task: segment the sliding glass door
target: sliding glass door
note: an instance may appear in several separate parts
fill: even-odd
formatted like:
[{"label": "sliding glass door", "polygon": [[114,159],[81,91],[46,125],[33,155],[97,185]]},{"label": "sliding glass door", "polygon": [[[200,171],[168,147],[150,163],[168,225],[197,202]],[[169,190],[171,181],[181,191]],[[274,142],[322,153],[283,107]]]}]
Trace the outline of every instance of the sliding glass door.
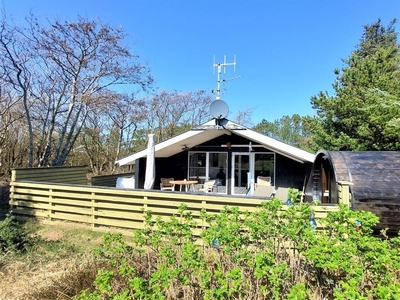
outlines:
[{"label": "sliding glass door", "polygon": [[209,172],[208,172],[210,180],[215,180],[215,184],[214,191],[218,193],[226,194],[227,192],[226,186],[227,178],[227,153],[209,153]]},{"label": "sliding glass door", "polygon": [[[188,179],[197,180],[202,183],[207,180],[216,180],[213,192],[226,194],[228,192],[227,187],[229,186],[229,194],[236,195],[247,195],[250,187],[250,193],[256,186],[258,176],[271,176],[271,185],[274,185],[275,179],[275,153],[247,152],[237,152],[232,153],[231,165],[228,167],[228,153],[224,152],[189,152],[189,158]],[[229,167],[230,172],[227,171]]]},{"label": "sliding glass door", "polygon": [[234,195],[246,195],[248,187],[249,180],[248,179],[248,174],[250,171],[250,157],[248,153],[233,153],[233,166],[232,174],[234,174],[233,178],[233,182],[231,192]]},{"label": "sliding glass door", "polygon": [[242,195],[246,195],[249,191],[250,188],[254,189],[256,185],[258,176],[267,176],[271,177],[271,184],[274,185],[275,177],[275,155],[272,153],[258,153],[253,152],[249,153],[233,153],[233,159],[232,174],[234,174],[233,178],[233,182],[231,190],[231,194]]}]

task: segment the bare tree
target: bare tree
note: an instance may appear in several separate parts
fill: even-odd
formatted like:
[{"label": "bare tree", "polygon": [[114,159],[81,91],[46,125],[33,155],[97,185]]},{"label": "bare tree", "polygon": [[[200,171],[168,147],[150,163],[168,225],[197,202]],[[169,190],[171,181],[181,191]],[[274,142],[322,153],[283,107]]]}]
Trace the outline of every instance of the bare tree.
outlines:
[{"label": "bare tree", "polygon": [[[1,155],[1,151],[5,144],[7,139],[7,135],[10,128],[16,119],[14,113],[13,107],[15,107],[17,102],[18,101],[14,100],[4,87],[6,85],[0,79],[0,157]],[[1,162],[0,165],[1,167]]]},{"label": "bare tree", "polygon": [[120,152],[123,145],[125,149],[130,150],[134,150],[129,147],[125,147],[129,144],[129,141],[141,125],[146,118],[147,114],[148,114],[145,101],[142,99],[137,99],[136,94],[121,94],[116,96],[111,103],[110,109],[107,111],[107,115],[113,121],[110,127],[116,129],[118,134],[118,139],[114,161],[120,157]]},{"label": "bare tree", "polygon": [[79,140],[79,147],[82,146],[86,153],[93,171],[94,175],[107,173],[112,174],[116,169],[115,161],[120,157],[122,147],[125,155],[135,150],[127,146],[135,132],[141,125],[146,116],[145,104],[144,101],[136,98],[135,94],[125,94],[109,93],[104,95],[95,108],[88,116],[86,124]]},{"label": "bare tree", "polygon": [[155,133],[156,141],[158,142],[171,137],[202,123],[210,118],[209,113],[209,107],[212,101],[211,95],[202,90],[201,91],[184,93],[161,91],[148,100],[148,108],[147,128]]},{"label": "bare tree", "polygon": [[11,174],[11,169],[14,168],[27,165],[28,151],[28,136],[24,122],[22,103],[13,95],[14,88],[3,80],[3,75],[0,78],[0,158],[0,177],[7,180]]},{"label": "bare tree", "polygon": [[234,122],[246,127],[251,128],[253,125],[251,121],[254,108],[246,108],[248,109],[241,110],[240,109],[234,119]]},{"label": "bare tree", "polygon": [[[49,165],[62,166],[74,146],[91,111],[97,107],[102,94],[107,92],[110,87],[117,84],[132,84],[143,89],[151,85],[153,81],[146,66],[139,63],[138,56],[132,54],[122,43],[126,34],[120,29],[114,29],[100,21],[90,21],[79,17],[76,22],[64,22],[58,21],[50,22],[47,27],[42,26],[32,15],[28,21],[29,28],[12,28],[3,23],[3,30],[0,39],[1,52],[5,57],[2,62],[2,67],[9,81],[20,89],[25,108],[25,115],[29,130],[30,142],[30,167],[33,163],[34,149],[35,144],[37,164],[41,166]],[[31,51],[25,56],[24,48],[20,47],[22,39],[26,48]],[[10,41],[9,35],[13,37]]]},{"label": "bare tree", "polygon": [[29,94],[31,86],[31,82],[34,77],[33,71],[34,67],[33,57],[28,44],[26,37],[22,34],[18,28],[8,25],[5,16],[3,16],[0,26],[0,50],[2,77],[4,82],[12,87],[15,92],[14,98],[23,102],[24,113],[29,135],[29,166],[32,166],[33,162],[33,129],[30,114],[30,110],[31,104],[29,100]]}]

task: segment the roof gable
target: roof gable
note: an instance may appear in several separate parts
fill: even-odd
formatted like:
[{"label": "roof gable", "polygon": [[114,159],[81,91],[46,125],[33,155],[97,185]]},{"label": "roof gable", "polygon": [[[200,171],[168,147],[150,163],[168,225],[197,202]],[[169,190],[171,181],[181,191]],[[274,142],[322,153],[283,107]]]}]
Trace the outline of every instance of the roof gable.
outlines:
[{"label": "roof gable", "polygon": [[[198,145],[225,134],[232,134],[232,132],[249,140],[258,143],[267,149],[300,162],[314,162],[315,155],[311,153],[289,145],[271,138],[225,119],[217,121],[218,120],[213,119],[199,126],[155,145],[155,153],[156,157],[168,157],[179,153],[185,145],[190,148]],[[134,164],[136,160],[147,155],[147,149],[145,149],[115,162],[120,165],[125,165]]]}]

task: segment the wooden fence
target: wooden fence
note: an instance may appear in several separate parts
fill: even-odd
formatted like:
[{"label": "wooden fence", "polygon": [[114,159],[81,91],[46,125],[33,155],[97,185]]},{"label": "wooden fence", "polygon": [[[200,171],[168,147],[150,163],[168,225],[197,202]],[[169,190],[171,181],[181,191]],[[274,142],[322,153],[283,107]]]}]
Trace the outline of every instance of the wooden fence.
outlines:
[{"label": "wooden fence", "polygon": [[94,176],[91,179],[91,185],[96,186],[110,187],[114,187],[116,186],[116,182],[119,177],[127,177],[131,178],[134,177],[135,173],[136,172],[132,172],[130,173],[123,173],[110,175]]},{"label": "wooden fence", "polygon": [[11,179],[12,182],[17,181],[29,181],[46,182],[61,183],[74,184],[78,184],[87,185],[87,166],[77,166],[75,167],[54,167],[32,168],[21,168],[13,169]]},{"label": "wooden fence", "polygon": [[[28,217],[39,217],[51,220],[59,220],[74,221],[89,224],[94,230],[104,226],[131,230],[144,228],[144,211],[152,210],[154,216],[168,219],[173,215],[178,214],[178,209],[183,203],[194,217],[198,224],[198,232],[206,226],[200,218],[200,212],[203,208],[209,213],[219,213],[225,206],[237,207],[242,211],[255,211],[260,205],[265,200],[247,197],[238,197],[220,196],[213,194],[203,194],[159,191],[129,190],[90,186],[20,181],[21,182],[12,181],[11,186],[10,202],[12,209],[12,215],[19,220]],[[319,205],[314,207],[316,223],[320,224],[319,220],[325,218],[328,212],[338,210],[338,206],[330,205]]]}]

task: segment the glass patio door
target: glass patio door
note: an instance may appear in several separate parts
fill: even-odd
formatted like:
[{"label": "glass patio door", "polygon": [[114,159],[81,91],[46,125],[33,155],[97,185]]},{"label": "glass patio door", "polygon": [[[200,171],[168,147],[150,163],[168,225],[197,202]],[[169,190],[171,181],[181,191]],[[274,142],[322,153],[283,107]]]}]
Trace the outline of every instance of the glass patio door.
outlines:
[{"label": "glass patio door", "polygon": [[249,154],[241,153],[233,153],[233,167],[232,171],[233,177],[233,181],[231,193],[235,195],[246,195],[248,186],[248,174],[250,171],[250,159]]}]

